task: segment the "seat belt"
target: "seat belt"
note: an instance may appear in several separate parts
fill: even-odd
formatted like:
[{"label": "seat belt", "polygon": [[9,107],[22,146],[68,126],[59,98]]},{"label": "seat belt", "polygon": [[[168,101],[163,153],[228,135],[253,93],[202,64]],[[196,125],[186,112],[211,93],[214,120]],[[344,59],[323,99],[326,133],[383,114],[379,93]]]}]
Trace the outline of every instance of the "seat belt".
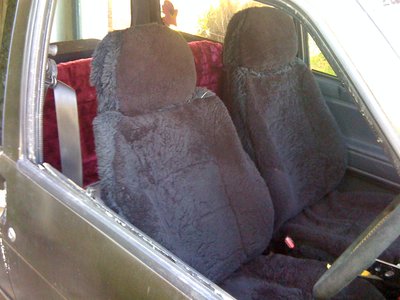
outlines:
[{"label": "seat belt", "polygon": [[54,93],[56,113],[60,152],[62,173],[81,187],[83,183],[82,177],[82,161],[80,137],[80,132],[78,112],[77,99],[75,90],[69,86],[62,82],[57,80],[57,66],[55,61],[51,59],[48,60],[46,82],[48,87],[53,89]]}]

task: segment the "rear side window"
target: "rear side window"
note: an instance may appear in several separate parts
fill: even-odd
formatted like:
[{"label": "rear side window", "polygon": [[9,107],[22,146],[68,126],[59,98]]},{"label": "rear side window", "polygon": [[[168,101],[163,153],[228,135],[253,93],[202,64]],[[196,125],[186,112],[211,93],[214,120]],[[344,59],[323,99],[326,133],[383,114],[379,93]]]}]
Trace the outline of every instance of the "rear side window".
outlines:
[{"label": "rear side window", "polygon": [[308,44],[309,52],[310,58],[309,56],[310,67],[312,70],[320,72],[328,75],[335,76],[337,76],[336,75],[331,66],[317,45],[313,39],[309,34],[308,36]]},{"label": "rear side window", "polygon": [[131,19],[131,0],[116,0],[112,1],[108,0],[58,0],[53,23],[51,38],[52,43],[56,42],[83,39],[102,39],[107,33],[111,31],[130,27]]},{"label": "rear side window", "polygon": [[11,34],[13,23],[16,7],[16,0],[2,0],[0,3],[0,46],[1,44],[0,53],[0,111],[0,143],[2,143],[3,114],[4,99],[5,93],[5,85],[7,69],[8,59],[9,55],[11,38]]},{"label": "rear side window", "polygon": [[249,0],[203,0],[199,1],[177,0],[161,0],[160,3],[162,12],[161,12],[164,23],[173,29],[221,42],[223,42],[225,35],[227,26],[232,16],[237,12],[248,7],[261,6],[265,6],[265,5],[255,1]]}]

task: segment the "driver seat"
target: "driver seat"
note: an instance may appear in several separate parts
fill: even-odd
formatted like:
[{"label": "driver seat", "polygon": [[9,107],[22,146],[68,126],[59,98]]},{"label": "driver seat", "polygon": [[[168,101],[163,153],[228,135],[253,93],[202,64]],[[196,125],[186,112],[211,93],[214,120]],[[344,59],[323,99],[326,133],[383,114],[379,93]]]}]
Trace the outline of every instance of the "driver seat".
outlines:
[{"label": "driver seat", "polygon": [[[393,199],[391,194],[365,192],[351,192],[341,193],[335,189],[344,177],[346,166],[346,148],[337,125],[328,109],[309,68],[297,56],[298,42],[293,19],[277,9],[266,7],[245,9],[236,14],[229,23],[224,46],[224,67],[226,71],[224,85],[224,98],[245,149],[256,164],[270,190],[275,212],[275,240],[278,248],[294,256],[314,258],[326,261],[333,261],[346,249]],[[381,258],[390,262],[398,262],[400,254],[400,241],[398,240],[382,254]],[[295,242],[291,251],[282,242],[289,237]]]},{"label": "driver seat", "polygon": [[[94,121],[94,129],[102,199],[110,207],[127,220],[207,277],[239,299],[312,299],[312,286],[326,270],[326,264],[317,261],[290,257],[276,254],[262,255],[271,240],[273,228],[274,213],[268,189],[253,163],[243,149],[227,110],[219,98],[208,90],[195,87],[196,77],[192,54],[186,42],[178,33],[158,24],[149,24],[110,33],[104,39],[95,51],[91,78],[98,95],[98,114]],[[337,299],[381,299],[382,295],[366,281],[357,279],[338,295]]]}]

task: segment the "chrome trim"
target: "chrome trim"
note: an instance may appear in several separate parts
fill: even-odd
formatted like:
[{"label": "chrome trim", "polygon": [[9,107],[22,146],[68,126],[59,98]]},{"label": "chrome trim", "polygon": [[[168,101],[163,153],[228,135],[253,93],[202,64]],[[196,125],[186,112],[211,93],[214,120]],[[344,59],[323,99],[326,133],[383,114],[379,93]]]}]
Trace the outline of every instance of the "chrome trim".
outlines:
[{"label": "chrome trim", "polygon": [[25,46],[23,66],[21,81],[21,105],[20,120],[21,124],[20,141],[20,156],[25,156],[34,162],[38,163],[43,161],[42,152],[42,111],[45,88],[46,69],[48,48],[48,44],[50,36],[50,26],[55,7],[55,0],[44,1],[38,0],[31,1],[31,7],[28,24],[27,36]]}]

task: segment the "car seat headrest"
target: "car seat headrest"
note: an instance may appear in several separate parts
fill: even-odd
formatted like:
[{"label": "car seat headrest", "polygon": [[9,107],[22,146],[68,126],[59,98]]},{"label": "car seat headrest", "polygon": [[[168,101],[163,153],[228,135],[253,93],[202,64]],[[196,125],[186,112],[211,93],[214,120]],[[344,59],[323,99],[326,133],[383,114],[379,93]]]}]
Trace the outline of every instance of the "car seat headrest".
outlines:
[{"label": "car seat headrest", "polygon": [[193,56],[189,47],[181,35],[165,26],[157,24],[147,24],[138,26],[122,31],[120,49],[116,70],[116,89],[119,111],[126,115],[137,115],[168,107],[177,104],[185,103],[192,98],[196,84],[196,74]]},{"label": "car seat headrest", "polygon": [[225,49],[230,49],[224,57],[224,64],[228,66],[235,66],[246,67],[258,71],[262,71],[277,68],[290,62],[295,58],[298,50],[298,42],[293,20],[290,16],[276,9],[268,7],[256,7],[243,10],[237,13],[230,21],[225,39]]}]

